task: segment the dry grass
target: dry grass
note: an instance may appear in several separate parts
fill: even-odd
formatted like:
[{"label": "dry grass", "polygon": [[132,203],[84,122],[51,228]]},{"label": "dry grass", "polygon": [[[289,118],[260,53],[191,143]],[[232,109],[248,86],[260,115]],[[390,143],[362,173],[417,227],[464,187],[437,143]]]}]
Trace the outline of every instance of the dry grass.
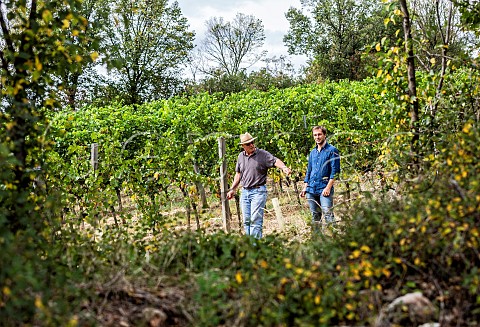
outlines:
[{"label": "dry grass", "polygon": [[[291,182],[289,185],[283,184],[281,189],[278,184],[270,180],[267,184],[268,198],[264,217],[263,236],[282,233],[290,239],[302,241],[309,238],[311,229],[310,222],[311,217],[306,198],[300,198],[297,193],[303,187],[303,181],[298,181],[296,187]],[[341,221],[343,216],[350,211],[352,204],[363,199],[366,193],[374,194],[380,191],[381,186],[378,177],[371,174],[365,174],[352,181],[337,181],[335,185],[335,216],[337,221]],[[162,218],[167,222],[166,227],[177,230],[198,229],[195,217],[195,212],[191,209],[190,218],[190,224],[188,224],[187,215],[183,197],[180,191],[172,190],[172,195],[169,200],[159,211]],[[209,233],[213,233],[224,230],[221,203],[218,196],[207,191],[208,208],[198,210],[199,228]],[[131,218],[129,223],[134,227],[135,223],[142,219],[143,215],[133,200],[129,196],[123,195],[123,215],[128,214]],[[236,202],[232,198],[229,202],[231,215],[230,226],[230,233],[243,234],[242,219],[237,210]],[[283,220],[283,229],[272,204],[274,198],[278,199]],[[113,216],[109,216],[106,220],[106,225],[114,224]],[[197,208],[201,208],[201,204],[197,204]]]}]

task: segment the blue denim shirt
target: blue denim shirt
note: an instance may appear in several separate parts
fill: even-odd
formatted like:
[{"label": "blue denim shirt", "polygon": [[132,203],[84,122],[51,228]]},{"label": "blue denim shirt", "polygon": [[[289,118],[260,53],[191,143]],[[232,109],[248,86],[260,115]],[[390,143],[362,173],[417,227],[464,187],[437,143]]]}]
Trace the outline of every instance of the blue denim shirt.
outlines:
[{"label": "blue denim shirt", "polygon": [[323,190],[327,185],[329,180],[337,177],[340,172],[340,155],[338,149],[327,143],[325,143],[324,147],[319,151],[316,146],[309,154],[307,171],[303,182],[308,183],[307,192],[313,194],[321,194]]}]

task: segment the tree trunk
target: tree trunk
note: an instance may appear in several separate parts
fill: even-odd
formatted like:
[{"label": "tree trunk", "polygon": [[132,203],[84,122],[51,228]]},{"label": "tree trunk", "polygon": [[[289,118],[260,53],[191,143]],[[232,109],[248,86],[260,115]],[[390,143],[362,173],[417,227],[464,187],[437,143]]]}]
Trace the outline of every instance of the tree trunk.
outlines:
[{"label": "tree trunk", "polygon": [[[203,185],[200,181],[196,181],[195,183],[196,187],[201,199],[202,207],[204,209],[208,208],[208,204],[205,189]],[[193,163],[193,167],[195,174],[200,175],[200,170],[195,160]],[[193,142],[191,136],[192,135],[188,135],[188,142],[189,144],[193,144]]]},{"label": "tree trunk", "polygon": [[410,18],[406,0],[398,0],[403,14],[403,25],[405,49],[407,56],[408,91],[410,106],[410,118],[411,120],[410,129],[413,134],[411,142],[411,147],[413,159],[413,163],[415,167],[419,160],[419,153],[418,149],[419,133],[418,123],[419,117],[419,109],[416,86],[415,67],[413,45]]}]

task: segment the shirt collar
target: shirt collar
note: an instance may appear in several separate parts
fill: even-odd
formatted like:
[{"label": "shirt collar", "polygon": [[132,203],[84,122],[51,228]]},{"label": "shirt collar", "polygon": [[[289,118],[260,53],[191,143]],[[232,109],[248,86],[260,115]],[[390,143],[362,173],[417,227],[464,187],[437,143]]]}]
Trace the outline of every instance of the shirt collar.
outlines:
[{"label": "shirt collar", "polygon": [[248,157],[252,157],[253,156],[258,152],[258,148],[255,147],[255,148],[254,152],[250,155],[247,154],[245,150],[242,151],[244,156]]},{"label": "shirt collar", "polygon": [[322,150],[327,148],[328,144],[328,142],[325,142],[322,148],[321,147],[319,151],[318,149],[318,145],[315,146],[315,149],[319,152],[323,151]]}]

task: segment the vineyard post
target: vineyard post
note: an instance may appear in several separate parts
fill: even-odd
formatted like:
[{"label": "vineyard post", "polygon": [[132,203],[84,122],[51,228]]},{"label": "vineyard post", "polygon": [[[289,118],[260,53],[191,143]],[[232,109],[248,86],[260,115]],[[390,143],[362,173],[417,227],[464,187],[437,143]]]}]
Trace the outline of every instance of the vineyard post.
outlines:
[{"label": "vineyard post", "polygon": [[221,161],[220,168],[220,194],[222,206],[222,211],[223,225],[225,232],[230,232],[230,212],[229,203],[226,195],[228,191],[227,172],[227,165],[225,157],[226,148],[225,141],[225,137],[220,137],[218,140],[219,157]]},{"label": "vineyard post", "polygon": [[91,146],[91,165],[94,172],[98,169],[98,144],[96,143],[92,143]]},{"label": "vineyard post", "polygon": [[274,198],[273,197],[272,202],[277,220],[277,221],[279,225],[279,229],[281,232],[284,228],[284,220],[283,216],[279,202],[279,200],[278,198]]}]

